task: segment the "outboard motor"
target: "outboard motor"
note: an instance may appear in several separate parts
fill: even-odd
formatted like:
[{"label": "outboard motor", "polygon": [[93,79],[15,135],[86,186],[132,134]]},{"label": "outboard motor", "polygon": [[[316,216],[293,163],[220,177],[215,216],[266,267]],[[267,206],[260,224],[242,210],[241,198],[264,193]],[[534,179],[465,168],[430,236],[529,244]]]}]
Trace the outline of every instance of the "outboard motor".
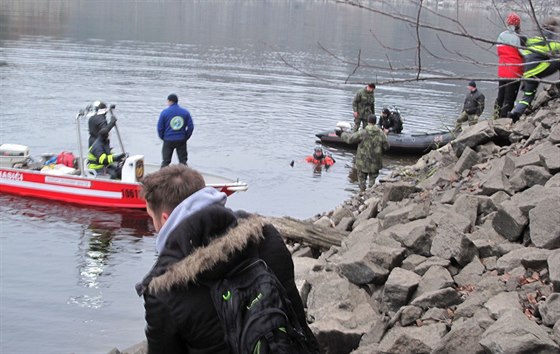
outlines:
[{"label": "outboard motor", "polygon": [[347,132],[351,131],[351,124],[348,122],[341,121],[336,124],[336,128],[337,128],[343,131],[343,132]]},{"label": "outboard motor", "polygon": [[144,155],[132,155],[127,158],[124,163],[122,167],[121,177],[121,181],[125,182],[130,183],[138,182],[144,175]]}]

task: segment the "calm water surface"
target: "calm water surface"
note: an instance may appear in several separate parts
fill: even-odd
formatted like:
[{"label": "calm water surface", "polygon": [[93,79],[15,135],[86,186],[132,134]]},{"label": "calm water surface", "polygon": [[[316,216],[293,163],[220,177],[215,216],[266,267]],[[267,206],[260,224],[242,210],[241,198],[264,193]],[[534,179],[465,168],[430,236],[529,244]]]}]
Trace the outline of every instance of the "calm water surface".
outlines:
[{"label": "calm water surface", "polygon": [[[228,202],[230,207],[270,215],[304,218],[332,209],[358,189],[351,173],[352,152],[331,149],[337,163],[329,170],[316,171],[303,160],[314,148],[316,132],[331,128],[339,121],[351,119],[351,100],[363,82],[388,79],[387,72],[360,68],[350,84],[342,84],[354,67],[339,62],[317,45],[321,43],[337,56],[354,60],[361,49],[363,59],[374,65],[384,65],[386,53],[371,36],[370,29],[384,40],[399,47],[412,47],[408,28],[373,14],[325,1],[282,0],[145,1],[137,0],[59,1],[3,0],[0,12],[0,143],[28,144],[33,155],[76,149],[75,114],[97,98],[117,105],[118,123],[127,152],[144,154],[147,162],[160,162],[161,143],[154,128],[168,93],[175,92],[194,117],[195,131],[189,143],[189,163],[191,167],[247,181],[250,191],[233,195]],[[84,208],[4,195],[0,195],[0,353],[105,353],[115,346],[124,348],[143,339],[143,303],[134,293],[134,285],[148,270],[155,258],[152,225],[143,212],[123,212]],[[379,86],[376,92],[378,111],[384,105],[397,105],[402,110],[407,130],[437,129],[453,123],[461,107],[466,89],[463,82],[415,83],[396,86]],[[483,26],[487,14],[474,11],[463,15],[473,30],[494,38],[499,29]],[[472,69],[458,63],[442,63],[441,70],[467,76],[493,75],[494,69]],[[387,156],[383,172],[416,161],[412,157]],[[328,81],[305,76],[284,64],[282,58],[306,71],[319,75]],[[494,62],[493,53],[473,46],[473,52],[483,61]],[[402,55],[391,58],[394,63],[413,66],[414,56]],[[495,84],[479,83],[491,103],[494,98]],[[472,44],[449,43],[449,47]]]}]

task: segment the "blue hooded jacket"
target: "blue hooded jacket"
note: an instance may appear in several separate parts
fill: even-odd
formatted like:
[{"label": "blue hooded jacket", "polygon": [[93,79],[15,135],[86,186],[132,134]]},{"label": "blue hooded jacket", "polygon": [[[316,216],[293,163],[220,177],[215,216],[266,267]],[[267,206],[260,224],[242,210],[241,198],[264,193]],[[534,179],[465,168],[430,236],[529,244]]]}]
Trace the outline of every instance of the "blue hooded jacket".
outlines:
[{"label": "blue hooded jacket", "polygon": [[176,102],[162,111],[159,118],[157,126],[158,134],[161,139],[165,141],[187,141],[191,136],[194,129],[194,124],[189,111],[181,107]]}]

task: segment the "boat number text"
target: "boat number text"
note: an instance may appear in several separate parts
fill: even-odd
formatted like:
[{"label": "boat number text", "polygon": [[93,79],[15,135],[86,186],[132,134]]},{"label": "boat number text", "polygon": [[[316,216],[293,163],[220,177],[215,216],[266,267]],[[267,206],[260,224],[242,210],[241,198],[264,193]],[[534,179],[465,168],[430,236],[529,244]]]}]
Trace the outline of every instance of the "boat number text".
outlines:
[{"label": "boat number text", "polygon": [[13,172],[1,171],[0,174],[0,179],[11,180],[19,181],[23,181],[23,174],[22,174],[18,172]]},{"label": "boat number text", "polygon": [[139,198],[139,193],[137,189],[122,189],[122,194],[124,198],[135,198],[135,199]]}]

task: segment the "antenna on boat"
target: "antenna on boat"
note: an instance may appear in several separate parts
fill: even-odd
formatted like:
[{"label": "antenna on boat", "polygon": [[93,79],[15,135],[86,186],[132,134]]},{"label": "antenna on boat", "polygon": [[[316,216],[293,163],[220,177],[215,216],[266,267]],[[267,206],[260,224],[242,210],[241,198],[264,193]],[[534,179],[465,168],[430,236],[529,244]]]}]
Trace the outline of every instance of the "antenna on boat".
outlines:
[{"label": "antenna on boat", "polygon": [[80,159],[80,164],[79,164],[81,176],[85,177],[86,176],[84,164],[85,162],[83,155],[82,146],[81,134],[80,129],[80,118],[86,114],[85,110],[80,110],[75,119],[76,119],[77,134],[78,140],[78,144]]},{"label": "antenna on boat", "polygon": [[[125,153],[124,145],[122,141],[120,133],[116,121],[114,127],[118,138],[121,149],[121,152]],[[113,109],[117,107],[115,106],[117,105],[111,104],[109,110],[109,111],[111,114],[111,116],[115,116],[113,112]]]}]

